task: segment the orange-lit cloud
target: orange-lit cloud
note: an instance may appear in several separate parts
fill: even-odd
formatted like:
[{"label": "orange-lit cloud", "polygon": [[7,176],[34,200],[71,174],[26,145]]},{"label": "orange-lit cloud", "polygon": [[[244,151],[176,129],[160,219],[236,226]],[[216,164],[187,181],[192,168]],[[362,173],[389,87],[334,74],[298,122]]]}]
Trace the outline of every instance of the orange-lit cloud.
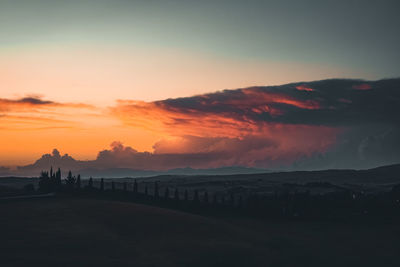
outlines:
[{"label": "orange-lit cloud", "polygon": [[311,99],[300,99],[283,93],[263,91],[258,88],[249,88],[237,90],[228,90],[212,94],[201,95],[188,98],[169,99],[163,101],[149,102],[127,101],[119,101],[115,107],[111,108],[111,113],[120,118],[127,125],[145,128],[149,130],[161,132],[173,136],[191,135],[196,136],[217,136],[236,137],[251,134],[256,134],[263,133],[276,126],[272,123],[259,117],[266,117],[277,118],[286,112],[287,107],[309,110],[320,109],[321,105],[317,100]]},{"label": "orange-lit cloud", "polygon": [[[304,110],[318,110],[323,108],[322,104],[316,99],[307,99],[290,95],[274,89],[267,89],[255,87],[237,90],[230,90],[187,98],[170,99],[153,102],[119,101],[116,106],[110,109],[111,114],[120,118],[125,125],[157,132],[164,136],[161,140],[154,144],[154,155],[189,155],[195,153],[208,156],[214,160],[192,163],[191,167],[211,167],[235,165],[258,166],[274,166],[288,162],[292,162],[300,156],[312,155],[313,153],[326,151],[335,141],[336,135],[342,131],[340,128],[314,125],[305,125],[280,122],[279,118],[289,112]],[[219,157],[214,158],[217,153]]]},{"label": "orange-lit cloud", "polygon": [[302,91],[306,91],[311,92],[315,90],[311,88],[304,85],[300,85],[295,87],[297,88],[295,89]]},{"label": "orange-lit cloud", "polygon": [[[244,88],[235,90],[228,90],[182,98],[174,98],[150,102],[127,100],[119,100],[111,107],[98,107],[76,103],[61,103],[34,96],[16,99],[0,98],[0,128],[2,152],[0,156],[0,162],[27,162],[56,147],[62,151],[70,152],[75,157],[74,168],[129,168],[163,170],[170,168],[191,167],[200,168],[239,165],[272,168],[280,168],[317,155],[324,155],[335,149],[343,140],[344,134],[352,129],[357,129],[363,125],[376,125],[365,131],[359,131],[357,140],[368,140],[354,146],[354,151],[368,151],[363,147],[369,142],[373,146],[371,139],[362,136],[372,129],[397,129],[399,104],[395,96],[399,94],[398,87],[398,80],[387,80],[372,82],[361,82],[357,80],[326,80],[301,84],[306,88],[314,88],[305,92],[297,88],[298,84],[292,84],[277,86]],[[375,89],[366,94],[352,89],[359,84],[367,84]],[[116,140],[123,140],[126,146],[114,142],[110,150],[104,147]],[[346,143],[345,148],[352,146]],[[385,131],[381,136],[387,136]]]}]

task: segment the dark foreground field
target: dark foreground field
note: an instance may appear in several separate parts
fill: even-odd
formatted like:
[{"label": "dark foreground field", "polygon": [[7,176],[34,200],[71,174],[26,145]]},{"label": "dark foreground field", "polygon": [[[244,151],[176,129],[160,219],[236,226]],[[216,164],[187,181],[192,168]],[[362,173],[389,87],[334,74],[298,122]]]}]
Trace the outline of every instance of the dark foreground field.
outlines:
[{"label": "dark foreground field", "polygon": [[395,223],[364,223],[263,221],[220,218],[209,218],[160,208],[128,203],[90,199],[68,198],[46,198],[0,202],[0,266],[400,266],[400,227]]}]

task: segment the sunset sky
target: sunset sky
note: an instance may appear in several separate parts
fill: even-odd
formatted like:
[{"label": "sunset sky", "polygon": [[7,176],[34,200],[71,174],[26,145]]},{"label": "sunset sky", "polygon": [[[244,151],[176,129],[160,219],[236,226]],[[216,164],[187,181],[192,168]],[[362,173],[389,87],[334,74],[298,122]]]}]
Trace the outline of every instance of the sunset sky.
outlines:
[{"label": "sunset sky", "polygon": [[[362,167],[396,162],[400,157],[393,149],[399,147],[399,119],[392,114],[399,111],[400,91],[400,70],[398,1],[175,1],[81,0],[77,1],[23,0],[0,0],[0,166],[27,165],[56,148],[63,154],[67,153],[77,160],[103,160],[106,154],[123,167],[165,169],[169,167],[192,167],[201,168],[239,165],[252,167],[279,168],[305,162],[316,169],[321,165],[307,162],[318,157],[330,162],[327,166],[336,167],[346,166],[332,163],[347,153],[341,148],[354,146],[353,157],[363,161]],[[138,156],[148,159],[149,165],[138,160]],[[374,151],[372,159],[367,151]],[[318,81],[333,78],[341,80]]]}]

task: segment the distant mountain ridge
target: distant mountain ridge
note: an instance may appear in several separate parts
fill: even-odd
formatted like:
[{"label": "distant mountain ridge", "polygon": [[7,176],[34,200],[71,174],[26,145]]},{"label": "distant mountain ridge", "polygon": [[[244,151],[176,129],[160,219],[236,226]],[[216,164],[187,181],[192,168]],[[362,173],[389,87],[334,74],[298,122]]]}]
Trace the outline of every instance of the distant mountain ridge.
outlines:
[{"label": "distant mountain ridge", "polygon": [[0,167],[0,176],[20,176],[35,177],[43,170],[47,170],[53,167],[53,169],[60,167],[64,173],[70,170],[75,173],[80,173],[82,177],[107,178],[147,177],[163,175],[243,175],[247,174],[280,173],[292,174],[297,173],[319,173],[320,175],[336,173],[345,173],[346,175],[353,172],[367,174],[372,173],[377,174],[400,173],[400,164],[395,164],[364,170],[340,169],[313,171],[287,171],[281,172],[277,170],[264,169],[260,168],[253,168],[241,166],[228,166],[216,168],[173,168],[166,170],[150,170],[134,168],[117,168],[109,167],[99,168],[96,160],[88,161],[84,161],[76,160],[67,154],[62,156],[56,148],[51,154],[45,154],[33,164],[18,167],[16,171],[4,167]]}]

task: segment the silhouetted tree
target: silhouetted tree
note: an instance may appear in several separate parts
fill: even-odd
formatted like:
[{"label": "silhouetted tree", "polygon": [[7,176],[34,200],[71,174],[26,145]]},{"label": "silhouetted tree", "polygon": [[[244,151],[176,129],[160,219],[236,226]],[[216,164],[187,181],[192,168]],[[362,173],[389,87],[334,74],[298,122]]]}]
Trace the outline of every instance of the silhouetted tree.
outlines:
[{"label": "silhouetted tree", "polygon": [[213,196],[213,203],[214,205],[218,204],[217,196],[216,192]]},{"label": "silhouetted tree", "polygon": [[149,186],[145,185],[145,189],[144,193],[147,197],[148,195],[148,187]]},{"label": "silhouetted tree", "polygon": [[115,191],[115,184],[113,180],[111,183],[111,187],[112,191]]},{"label": "silhouetted tree", "polygon": [[89,189],[93,189],[93,179],[94,178],[90,177],[88,183],[88,187]]},{"label": "silhouetted tree", "polygon": [[159,194],[158,183],[157,180],[154,184],[154,196],[157,200],[159,198]]},{"label": "silhouetted tree", "polygon": [[194,192],[194,196],[193,201],[195,202],[199,202],[199,194],[197,188]]},{"label": "silhouetted tree", "polygon": [[123,191],[125,191],[126,193],[127,189],[127,183],[126,180],[123,184]]},{"label": "silhouetted tree", "polygon": [[101,178],[100,186],[100,190],[103,191],[104,191],[104,178]]},{"label": "silhouetted tree", "polygon": [[233,194],[230,194],[230,205],[233,206],[235,205],[235,199]]},{"label": "silhouetted tree", "polygon": [[204,203],[208,204],[209,202],[209,198],[208,193],[209,192],[205,191],[204,196]]},{"label": "silhouetted tree", "polygon": [[243,207],[243,199],[242,195],[239,195],[238,202],[238,207],[241,208]]},{"label": "silhouetted tree", "polygon": [[175,200],[178,201],[179,201],[179,193],[178,188],[175,188],[174,197]]},{"label": "silhouetted tree", "polygon": [[55,175],[55,183],[57,188],[60,188],[62,183],[61,175],[61,171],[59,167]]},{"label": "silhouetted tree", "polygon": [[185,189],[184,196],[184,200],[187,201],[189,200],[188,191],[189,190]]},{"label": "silhouetted tree", "polygon": [[170,196],[169,190],[168,186],[167,188],[166,186],[164,198],[167,200],[169,199],[169,194]]},{"label": "silhouetted tree", "polygon": [[76,187],[79,191],[81,188],[81,178],[80,174],[78,174],[76,182]]},{"label": "silhouetted tree", "polygon": [[69,170],[68,175],[65,181],[68,189],[71,190],[73,190],[76,180],[76,179],[73,175],[72,177],[72,172],[70,171]]},{"label": "silhouetted tree", "polygon": [[134,181],[133,189],[133,193],[136,194],[138,193],[138,184],[136,178]]}]

